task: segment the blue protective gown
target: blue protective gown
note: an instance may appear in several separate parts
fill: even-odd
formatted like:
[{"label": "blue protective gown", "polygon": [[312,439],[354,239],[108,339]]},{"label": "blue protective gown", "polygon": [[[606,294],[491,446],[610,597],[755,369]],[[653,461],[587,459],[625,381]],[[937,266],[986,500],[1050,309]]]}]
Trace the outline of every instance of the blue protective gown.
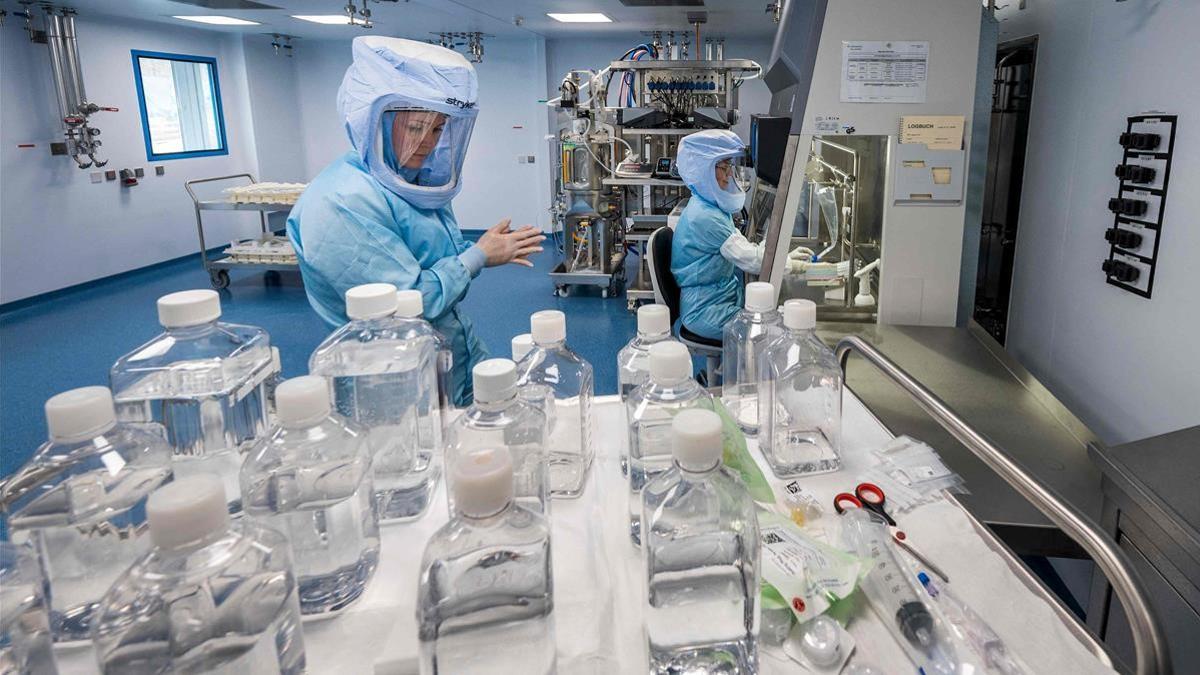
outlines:
[{"label": "blue protective gown", "polygon": [[672,244],[671,271],[681,289],[681,317],[683,325],[697,335],[721,341],[724,326],[742,309],[744,291],[740,281],[738,268],[721,254],[722,244],[736,231],[731,215],[695,192],[686,206],[676,227]]},{"label": "blue protective gown", "polygon": [[391,283],[401,289],[418,289],[423,296],[425,318],[447,338],[453,353],[452,394],[457,405],[466,405],[472,398],[471,371],[476,363],[487,358],[487,349],[476,336],[470,319],[456,306],[465,296],[473,274],[458,257],[470,247],[462,236],[449,204],[433,209],[417,208],[375,180],[357,152],[352,150],[326,168],[308,185],[287,219],[287,234],[295,247],[310,304],[325,321],[335,328],[346,323],[344,295],[349,288],[366,283]]}]

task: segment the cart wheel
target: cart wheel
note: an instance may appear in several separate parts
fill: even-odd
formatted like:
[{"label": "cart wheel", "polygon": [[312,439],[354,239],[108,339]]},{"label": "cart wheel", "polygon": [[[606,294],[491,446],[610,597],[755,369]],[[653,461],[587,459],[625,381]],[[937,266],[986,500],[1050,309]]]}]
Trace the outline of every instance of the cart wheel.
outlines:
[{"label": "cart wheel", "polygon": [[561,285],[556,285],[554,293],[555,297],[561,297],[565,298],[568,294],[566,287]]},{"label": "cart wheel", "polygon": [[279,285],[281,281],[281,275],[279,271],[275,270],[269,270],[264,273],[264,283],[267,285]]},{"label": "cart wheel", "polygon": [[230,277],[227,270],[210,271],[210,278],[212,287],[217,290],[221,290],[227,288],[230,283]]}]

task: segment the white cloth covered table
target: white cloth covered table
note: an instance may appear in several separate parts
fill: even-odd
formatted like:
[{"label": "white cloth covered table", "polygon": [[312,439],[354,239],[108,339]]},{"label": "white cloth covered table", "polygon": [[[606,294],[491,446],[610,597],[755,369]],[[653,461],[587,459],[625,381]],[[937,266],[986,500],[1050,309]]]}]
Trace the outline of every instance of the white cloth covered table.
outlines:
[{"label": "white cloth covered table", "polygon": [[[616,396],[595,398],[596,458],[585,493],[576,500],[555,500],[552,505],[552,546],[559,673],[645,673],[647,659],[641,619],[643,574],[640,553],[629,540],[627,489],[618,464],[619,451],[626,444],[624,414]],[[979,532],[977,523],[955,502],[947,500],[925,505],[896,517],[913,541],[946,572],[957,594],[973,606],[1036,673],[1111,673],[1071,631],[1044,597],[1035,592]],[[338,616],[304,623],[309,673],[375,673],[386,675],[416,672],[418,650],[415,611],[418,565],[427,539],[447,518],[443,481],[428,515],[416,523],[384,526],[380,566],[363,598]],[[873,463],[870,453],[892,437],[848,389],[843,410],[844,464],[840,472],[800,480],[804,489],[819,498],[826,514],[814,524],[833,527],[832,495],[852,489],[861,470]],[[853,661],[870,663],[891,674],[915,671],[883,622],[856,592],[861,606],[848,627],[858,642]],[[90,647],[58,652],[60,670],[65,674],[96,672]],[[777,648],[760,646],[761,673],[806,672]],[[751,438],[750,448],[778,495],[784,481],[775,480]]]}]

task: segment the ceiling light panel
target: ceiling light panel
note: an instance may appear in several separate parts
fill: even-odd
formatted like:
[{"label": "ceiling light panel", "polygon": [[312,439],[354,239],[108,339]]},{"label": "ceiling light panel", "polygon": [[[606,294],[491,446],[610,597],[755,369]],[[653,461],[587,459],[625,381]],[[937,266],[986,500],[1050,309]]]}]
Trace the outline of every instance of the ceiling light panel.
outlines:
[{"label": "ceiling light panel", "polygon": [[608,23],[612,21],[609,17],[601,13],[547,13],[547,16],[559,22],[568,23]]},{"label": "ceiling light panel", "polygon": [[351,23],[350,18],[344,14],[328,14],[326,15],[292,15],[293,18],[319,24],[334,25],[346,25]]},{"label": "ceiling light panel", "polygon": [[172,0],[173,2],[205,8],[211,10],[276,10],[282,8],[272,5],[266,4],[252,0]]},{"label": "ceiling light panel", "polygon": [[212,25],[233,26],[251,26],[262,25],[258,22],[220,15],[176,15],[172,18],[188,21]]}]

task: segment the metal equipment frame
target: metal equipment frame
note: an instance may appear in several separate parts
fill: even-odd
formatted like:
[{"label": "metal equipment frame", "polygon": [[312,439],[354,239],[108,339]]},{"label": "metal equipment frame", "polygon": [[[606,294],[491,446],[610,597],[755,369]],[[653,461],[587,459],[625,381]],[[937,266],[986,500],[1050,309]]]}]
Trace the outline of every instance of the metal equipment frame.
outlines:
[{"label": "metal equipment frame", "polygon": [[210,259],[207,248],[201,211],[209,210],[222,211],[258,211],[260,216],[261,237],[265,239],[273,236],[268,228],[266,213],[277,211],[290,211],[294,205],[279,203],[236,203],[223,200],[201,200],[192,189],[194,185],[246,177],[251,185],[258,183],[249,172],[185,181],[185,187],[194,204],[196,222],[202,266],[209,275],[211,283],[214,289],[220,290],[228,287],[230,282],[229,269],[257,269],[269,274],[284,271],[299,271],[299,264],[242,262],[233,260],[226,254]]}]

